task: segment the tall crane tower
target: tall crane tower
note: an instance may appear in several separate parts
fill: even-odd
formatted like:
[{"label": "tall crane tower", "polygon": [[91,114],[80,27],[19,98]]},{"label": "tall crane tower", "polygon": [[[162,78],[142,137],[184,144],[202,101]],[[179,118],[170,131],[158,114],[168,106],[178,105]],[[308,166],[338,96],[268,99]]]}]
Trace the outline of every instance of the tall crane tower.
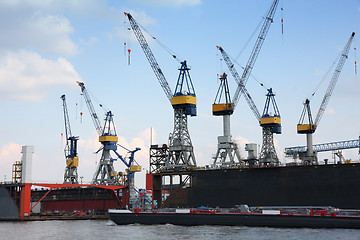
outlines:
[{"label": "tall crane tower", "polygon": [[[235,149],[237,149],[236,143],[231,140],[230,129],[230,116],[233,112],[239,100],[242,92],[250,108],[259,122],[260,122],[262,118],[269,118],[266,116],[261,116],[257,108],[245,86],[250,75],[267,34],[271,24],[279,1],[278,0],[274,0],[269,9],[265,18],[260,32],[247,64],[241,77],[236,70],[230,58],[221,46],[217,46],[223,57],[229,70],[237,83],[238,86],[233,98],[233,102],[222,106],[218,104],[213,104],[213,115],[222,115],[223,117],[224,136],[218,137],[218,149],[214,161],[215,166],[219,160],[222,164],[227,161],[217,153],[224,152],[231,152]],[[266,156],[270,155],[269,151],[274,152],[274,149],[272,141],[272,133],[268,131],[263,131],[263,133],[268,135],[263,135],[263,147],[262,152],[264,152],[262,159],[264,163],[269,160],[264,160]],[[232,111],[221,112],[221,107],[231,108]],[[274,161],[278,162],[277,156]],[[240,163],[240,157],[237,157]],[[229,159],[231,164],[232,159]],[[268,119],[267,123],[270,123]],[[226,157],[226,154],[222,155]],[[249,164],[253,166],[253,163]],[[264,124],[264,126],[268,124]]]},{"label": "tall crane tower", "polygon": [[[266,100],[262,116],[260,120],[260,125],[263,130],[263,142],[261,151],[260,156],[260,165],[265,166],[270,166],[279,165],[279,159],[278,159],[274,145],[273,137],[273,133],[281,134],[281,120],[280,113],[277,106],[275,99],[275,95],[271,87],[268,91]],[[270,111],[272,108],[273,112]]]},{"label": "tall crane tower", "polygon": [[118,183],[117,175],[113,165],[113,162],[118,159],[111,157],[110,153],[111,151],[125,164],[128,169],[128,180],[130,191],[133,191],[134,186],[134,173],[141,171],[141,167],[134,161],[134,153],[141,149],[137,148],[132,151],[125,149],[131,154],[129,158],[129,162],[124,158],[117,152],[118,140],[112,112],[108,111],[106,114],[104,123],[103,127],[102,127],[91,100],[88,92],[83,82],[77,82],[80,87],[84,97],[86,103],[88,108],[96,130],[99,136],[99,141],[103,146],[96,152],[102,151],[102,152],[98,167],[96,171],[92,180],[92,184],[103,185],[117,185]]},{"label": "tall crane tower", "polygon": [[64,176],[64,183],[69,184],[78,184],[78,172],[77,174],[78,161],[77,142],[80,138],[77,136],[73,136],[71,132],[71,128],[67,108],[65,95],[62,95],[61,97],[63,104],[63,111],[64,115],[65,129],[66,145],[64,150],[66,162],[66,164]]},{"label": "tall crane tower", "polygon": [[[228,166],[232,166],[236,165],[236,161],[241,164],[241,158],[239,150],[237,143],[233,141],[230,132],[230,115],[233,114],[234,108],[234,103],[231,101],[230,92],[227,79],[227,74],[223,73],[220,77],[220,85],[218,89],[212,109],[213,115],[218,116],[223,116],[223,136],[218,136],[218,148],[216,154],[214,158],[213,166],[219,165],[222,167]],[[222,100],[223,97],[224,103]]]},{"label": "tall crane tower", "polygon": [[[306,154],[301,156],[300,158],[304,163],[309,164],[316,164],[318,163],[316,154],[313,149],[313,139],[312,135],[316,130],[318,125],[325,110],[332,94],[345,62],[348,57],[349,50],[353,39],[355,35],[355,32],[353,32],[350,37],[341,53],[338,63],[328,87],[320,106],[315,119],[315,122],[313,122],[310,106],[310,100],[306,99],[304,103],[304,107],[302,112],[300,118],[299,122],[297,126],[297,134],[306,134],[307,144],[307,149]],[[308,123],[305,122],[307,118]]]},{"label": "tall crane tower", "polygon": [[187,61],[182,61],[179,70],[180,71],[174,93],[172,93],[168,83],[151,50],[138,24],[130,13],[125,13],[130,23],[131,27],[153,70],[159,82],[172,106],[174,110],[174,129],[172,134],[170,134],[169,141],[169,154],[166,160],[164,168],[167,170],[178,169],[185,169],[188,167],[192,167],[196,166],[196,162],[193,147],[188,129],[187,116],[196,116],[196,95],[189,72],[190,69],[187,65]]}]

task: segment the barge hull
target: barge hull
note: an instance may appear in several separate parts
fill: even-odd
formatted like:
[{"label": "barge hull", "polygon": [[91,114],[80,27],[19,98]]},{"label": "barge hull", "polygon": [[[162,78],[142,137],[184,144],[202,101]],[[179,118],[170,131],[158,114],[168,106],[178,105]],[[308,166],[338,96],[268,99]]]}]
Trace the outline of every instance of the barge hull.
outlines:
[{"label": "barge hull", "polygon": [[110,220],[119,225],[136,224],[154,225],[155,224],[168,224],[189,226],[206,225],[238,226],[259,227],[270,227],[293,228],[343,228],[360,229],[360,218],[356,217],[341,217],[319,216],[304,216],[282,215],[245,214],[195,214],[159,213],[118,213],[109,211]]}]

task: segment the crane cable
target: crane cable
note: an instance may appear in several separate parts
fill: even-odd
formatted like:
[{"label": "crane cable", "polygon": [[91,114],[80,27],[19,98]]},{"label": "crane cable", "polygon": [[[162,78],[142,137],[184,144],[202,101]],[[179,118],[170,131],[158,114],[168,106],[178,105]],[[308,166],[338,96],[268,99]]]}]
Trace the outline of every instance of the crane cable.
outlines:
[{"label": "crane cable", "polygon": [[[86,88],[86,92],[87,91],[89,96],[90,96],[92,102],[95,102],[104,112],[105,113],[109,112],[109,110],[106,105],[102,104],[95,96],[96,95],[92,94],[91,90],[90,92],[88,88]],[[82,91],[80,94],[81,95],[83,95]]]},{"label": "crane cable", "polygon": [[153,39],[164,49],[176,60],[180,63],[182,61],[176,56],[180,56],[177,54],[164,44],[155,37],[148,31],[138,22],[137,23],[142,30],[143,30]]},{"label": "crane cable", "polygon": [[250,37],[247,41],[244,46],[241,50],[239,54],[236,56],[235,61],[236,62],[242,54],[244,51],[248,46],[250,42],[253,38],[254,36],[258,31],[263,22],[263,20],[265,17],[263,16],[260,21],[259,23],[255,29]]},{"label": "crane cable", "polygon": [[[269,11],[269,9],[266,9],[268,10],[264,13],[266,14],[262,16],[260,21],[248,40],[247,41],[244,46],[241,50],[239,54],[234,58],[233,58],[230,56],[229,56],[235,64],[237,64],[240,68],[244,70],[246,68],[239,64],[237,60],[238,60],[243,53],[244,51],[248,46],[250,42],[254,37],[255,35],[258,31],[262,25],[264,21],[265,17]],[[266,90],[270,88],[270,86],[262,82],[256,77],[252,74],[249,75],[255,80],[255,81],[259,83],[260,86],[266,89]]]},{"label": "crane cable", "polygon": [[[259,83],[260,86],[266,89],[266,90],[270,88],[270,86],[266,84],[261,81],[251,73],[250,74],[250,75],[255,81]],[[233,62],[237,65],[242,69],[244,70],[245,68],[234,59],[230,56],[228,57],[231,58]]]},{"label": "crane cable", "polygon": [[341,51],[334,61],[328,70],[325,75],[320,82],[319,82],[314,90],[308,98],[310,101],[312,98],[316,93],[320,86],[324,81],[327,77],[329,73],[333,68],[338,61],[342,54],[342,53]]}]

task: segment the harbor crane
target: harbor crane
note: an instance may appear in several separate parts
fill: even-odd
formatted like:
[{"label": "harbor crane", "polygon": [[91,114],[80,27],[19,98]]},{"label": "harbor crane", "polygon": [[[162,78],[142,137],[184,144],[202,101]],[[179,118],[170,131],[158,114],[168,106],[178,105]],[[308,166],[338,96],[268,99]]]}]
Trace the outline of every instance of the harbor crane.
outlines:
[{"label": "harbor crane", "polygon": [[306,164],[318,164],[316,153],[313,149],[313,137],[312,135],[316,130],[326,108],[334,89],[343,67],[345,61],[348,57],[349,50],[353,39],[355,35],[355,32],[353,32],[350,37],[341,53],[338,63],[328,87],[322,101],[316,116],[315,121],[313,121],[310,106],[310,100],[306,99],[304,103],[304,107],[300,117],[299,123],[297,125],[297,134],[306,134],[307,144],[307,149],[305,154],[300,155],[300,159]]},{"label": "harbor crane", "polygon": [[[196,162],[193,147],[188,129],[187,116],[196,116],[196,95],[189,72],[190,69],[187,65],[187,61],[182,61],[179,70],[180,71],[174,93],[172,93],[171,89],[144,36],[139,25],[130,13],[124,13],[127,17],[134,33],[141,47],[142,48],[149,63],[174,110],[174,128],[173,132],[169,137],[169,153],[165,161],[164,168],[165,170],[182,169],[186,169],[189,167],[196,167]],[[177,58],[174,54],[173,58]]]},{"label": "harbor crane", "polygon": [[[265,18],[260,32],[247,64],[241,77],[236,70],[230,58],[221,46],[217,46],[223,57],[229,70],[237,83],[237,88],[233,98],[233,102],[228,102],[224,104],[216,103],[213,104],[213,115],[223,115],[223,120],[224,136],[218,136],[218,148],[217,153],[215,156],[213,166],[220,162],[222,166],[226,161],[226,156],[230,156],[233,151],[237,157],[239,162],[242,162],[235,149],[238,149],[237,144],[231,139],[230,130],[230,116],[233,112],[239,100],[242,92],[250,108],[263,128],[263,143],[260,158],[260,164],[265,165],[277,165],[279,162],[273,143],[273,133],[281,133],[281,121],[279,112],[277,107],[272,89],[268,89],[267,99],[262,116],[260,114],[245,86],[250,75],[267,34],[271,24],[279,1],[278,0],[274,0],[269,9]],[[276,111],[274,115],[269,114],[270,101],[275,108],[276,106]],[[249,165],[251,166],[255,164],[254,160],[246,160]],[[234,163],[231,157],[229,157],[230,165]]]},{"label": "harbor crane", "polygon": [[96,130],[99,136],[99,142],[103,145],[97,152],[103,151],[97,169],[92,180],[92,184],[101,185],[114,185],[118,184],[117,174],[114,168],[113,163],[116,159],[112,158],[110,154],[111,151],[115,153],[118,158],[120,158],[132,173],[136,172],[141,171],[141,166],[133,166],[134,160],[134,153],[141,149],[137,148],[131,153],[131,157],[128,162],[117,152],[118,140],[117,136],[112,112],[108,111],[106,115],[103,127],[102,127],[99,119],[96,113],[88,92],[83,82],[77,82],[80,87],[84,97],[86,103],[88,108]]},{"label": "harbor crane", "polygon": [[[227,79],[227,74],[223,73],[220,77],[220,85],[217,93],[215,99],[214,103],[212,106],[213,115],[218,116],[223,116],[223,136],[218,136],[218,148],[215,156],[213,165],[216,166],[218,164],[223,167],[226,166],[233,166],[236,164],[235,157],[240,164],[241,158],[239,150],[237,143],[233,141],[230,132],[230,115],[232,115],[234,110],[234,104],[231,100],[230,92]],[[221,102],[223,97],[225,102]]]},{"label": "harbor crane", "polygon": [[77,136],[73,136],[71,132],[70,120],[69,119],[65,95],[61,95],[61,99],[63,103],[63,111],[64,115],[65,129],[66,145],[64,150],[66,162],[66,164],[64,176],[64,184],[78,184],[78,175],[77,170],[79,158],[78,157],[77,146],[77,142],[80,138]]}]

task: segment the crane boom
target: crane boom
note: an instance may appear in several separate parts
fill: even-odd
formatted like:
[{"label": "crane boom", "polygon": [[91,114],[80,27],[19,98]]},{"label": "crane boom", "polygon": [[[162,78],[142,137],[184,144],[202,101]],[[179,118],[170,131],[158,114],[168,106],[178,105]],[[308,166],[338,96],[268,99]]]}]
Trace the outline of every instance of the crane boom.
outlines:
[{"label": "crane boom", "polygon": [[65,123],[65,136],[68,141],[68,138],[73,135],[71,133],[71,128],[69,119],[68,112],[67,108],[65,95],[62,95],[61,98],[63,102],[64,121]]},{"label": "crane boom", "polygon": [[124,13],[128,18],[131,26],[140,44],[140,45],[144,52],[155,74],[169,101],[171,102],[172,92],[170,87],[167,81],[152,52],[143,34],[142,33],[138,24],[135,20],[131,15],[132,14],[128,13],[124,12]]},{"label": "crane boom", "polygon": [[93,105],[87,90],[83,82],[77,82],[80,87],[83,94],[84,94],[84,98],[90,113],[92,119],[99,136],[103,135],[102,134],[102,130],[100,121],[96,113]]},{"label": "crane boom", "polygon": [[341,72],[346,59],[348,58],[348,53],[353,39],[355,34],[355,32],[353,32],[342,52],[337,66],[331,80],[327,90],[320,106],[317,115],[315,119],[315,124],[318,125],[323,114],[326,108],[333,91],[338,79]]},{"label": "crane boom", "polygon": [[[227,53],[226,53],[222,47],[218,46],[217,46],[221,53],[225,62],[226,62],[227,66],[238,85],[237,91],[241,91],[243,93],[246,100],[250,108],[254,114],[258,121],[260,121],[260,118],[261,116],[257,108],[250,95],[245,87],[244,83],[240,77],[237,71],[234,67],[234,65],[231,60]],[[236,104],[234,100],[234,104],[233,108],[235,108]]]},{"label": "crane boom", "polygon": [[237,88],[233,99],[234,103],[234,107],[236,106],[238,102],[242,92],[242,85],[245,86],[253,68],[257,58],[265,39],[271,24],[273,22],[273,18],[278,4],[279,0],[274,0],[266,16],[259,35],[256,42],[249,59],[243,73],[241,77],[241,85],[238,85],[238,88]]}]

